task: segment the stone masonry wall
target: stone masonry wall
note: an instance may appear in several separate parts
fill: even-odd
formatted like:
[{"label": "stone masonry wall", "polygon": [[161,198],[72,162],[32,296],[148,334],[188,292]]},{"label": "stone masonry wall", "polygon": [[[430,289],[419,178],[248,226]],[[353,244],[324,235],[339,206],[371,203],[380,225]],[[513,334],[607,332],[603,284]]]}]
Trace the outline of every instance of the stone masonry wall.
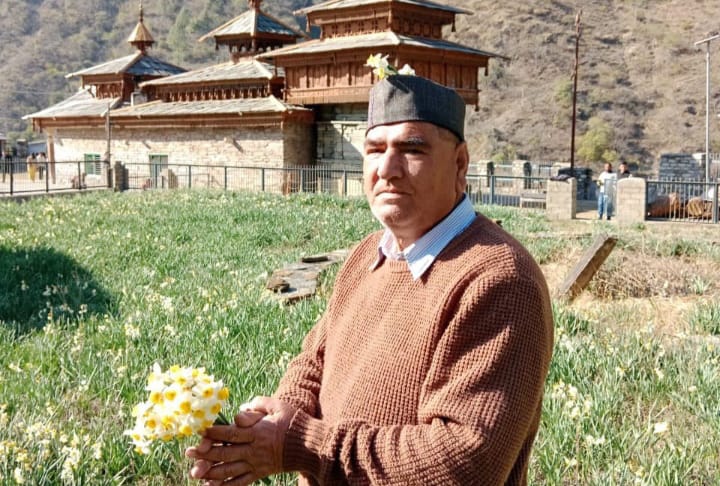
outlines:
[{"label": "stone masonry wall", "polygon": [[[299,165],[311,150],[308,146],[310,129],[306,124],[285,123],[285,128],[288,138],[287,143],[280,127],[236,128],[115,129],[112,133],[111,146],[111,162],[121,161],[132,170],[132,164],[148,164],[151,155],[167,155],[169,166],[193,164],[216,165],[218,169],[205,169],[199,174],[193,174],[190,182],[196,185],[222,185],[225,178],[223,166],[270,167],[282,168],[291,165]],[[55,160],[60,161],[83,161],[85,154],[98,154],[102,159],[107,150],[107,140],[104,128],[92,129],[58,129],[54,136]],[[244,188],[247,181],[251,181],[249,189],[258,189],[261,184],[256,170],[245,174],[236,169],[231,176],[233,188]],[[74,165],[59,164],[57,177],[62,181],[70,179],[78,174]],[[283,184],[284,173],[268,173],[266,189]],[[148,168],[146,176],[135,174],[135,177],[151,177]]]},{"label": "stone masonry wall", "polygon": [[359,121],[334,120],[326,122],[317,122],[317,129],[318,136],[317,145],[317,161],[324,166],[329,166],[336,169],[360,170],[362,166],[362,153],[367,123]]},{"label": "stone masonry wall", "polygon": [[668,153],[661,155],[659,165],[659,179],[665,180],[699,181],[705,179],[705,172],[704,163],[696,160],[691,154]]},{"label": "stone masonry wall", "polygon": [[308,124],[290,123],[283,123],[283,136],[284,140],[283,149],[283,158],[285,167],[299,166],[306,167],[314,164],[314,159],[312,129],[312,125]]},{"label": "stone masonry wall", "polygon": [[[112,159],[130,163],[146,163],[152,154],[169,155],[169,164],[189,164],[267,166],[282,167],[284,157],[283,136],[279,126],[270,128],[231,128],[115,129],[112,133],[111,147]],[[55,139],[55,156],[57,161],[71,161],[82,160],[85,153],[105,154],[107,147],[107,143],[104,129],[58,129]]]}]

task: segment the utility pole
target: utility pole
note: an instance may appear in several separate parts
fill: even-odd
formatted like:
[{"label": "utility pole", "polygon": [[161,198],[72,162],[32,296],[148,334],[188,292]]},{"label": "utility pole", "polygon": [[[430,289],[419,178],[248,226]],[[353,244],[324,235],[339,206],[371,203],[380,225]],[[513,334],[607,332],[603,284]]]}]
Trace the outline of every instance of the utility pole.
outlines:
[{"label": "utility pole", "polygon": [[575,59],[573,75],[573,105],[571,135],[571,145],[570,168],[574,176],[575,146],[576,116],[577,94],[578,77],[579,57],[579,45],[582,32],[581,18],[582,10],[579,10],[576,16],[575,23],[576,32],[575,53]]},{"label": "utility pole", "polygon": [[710,33],[708,38],[695,42],[695,47],[706,43],[706,111],[705,134],[705,182],[710,183],[710,170],[711,166],[710,151],[709,129],[710,97],[710,43],[714,40],[720,38],[720,34],[716,33]]},{"label": "utility pole", "polygon": [[111,127],[110,114],[112,102],[108,102],[107,109],[104,114],[105,115],[105,119],[106,141],[107,145],[105,157],[105,161],[109,166],[111,155]]}]

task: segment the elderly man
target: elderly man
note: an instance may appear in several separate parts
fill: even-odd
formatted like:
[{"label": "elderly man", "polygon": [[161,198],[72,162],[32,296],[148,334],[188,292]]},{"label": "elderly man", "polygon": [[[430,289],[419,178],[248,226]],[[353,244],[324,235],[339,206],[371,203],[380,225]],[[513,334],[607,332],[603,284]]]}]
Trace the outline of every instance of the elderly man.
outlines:
[{"label": "elderly man", "polygon": [[292,361],[273,398],[257,397],[236,416],[234,425],[211,427],[198,445],[185,452],[196,461],[190,475],[211,484],[246,485],[259,478],[284,471],[298,471],[301,484],[495,485],[525,484],[530,452],[540,419],[542,396],[553,340],[551,307],[545,279],[527,251],[495,223],[476,213],[464,193],[469,157],[464,137],[465,104],[456,92],[420,77],[396,75],[378,82],[371,92],[364,155],[364,183],[371,210],[386,230],[366,237],[353,251],[338,274],[327,311],[305,340],[301,354]]}]

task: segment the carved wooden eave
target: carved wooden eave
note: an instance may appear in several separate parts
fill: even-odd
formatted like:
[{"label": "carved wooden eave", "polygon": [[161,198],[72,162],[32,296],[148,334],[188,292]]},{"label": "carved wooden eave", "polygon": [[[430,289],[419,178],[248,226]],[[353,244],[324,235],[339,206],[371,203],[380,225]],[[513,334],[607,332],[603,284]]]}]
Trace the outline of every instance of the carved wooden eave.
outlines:
[{"label": "carved wooden eave", "polygon": [[148,95],[150,100],[161,100],[166,102],[187,101],[200,101],[257,98],[271,95],[280,96],[284,85],[283,80],[275,82],[257,83],[245,82],[225,83],[220,81],[211,83],[168,86],[160,86],[148,88]]},{"label": "carved wooden eave", "polygon": [[140,88],[148,94],[148,100],[181,101],[210,100],[221,100],[243,98],[265,97],[271,95],[281,99],[284,82],[284,72],[268,64],[254,60],[245,59],[239,62],[229,62],[203,68],[141,84]]},{"label": "carved wooden eave", "polygon": [[281,113],[271,114],[250,115],[241,113],[236,114],[200,115],[183,117],[171,116],[147,116],[125,117],[111,117],[113,128],[122,129],[146,128],[159,129],[199,128],[234,127],[280,127],[284,118]]},{"label": "carved wooden eave", "polygon": [[311,41],[260,56],[261,59],[271,58],[285,69],[286,80],[285,101],[294,104],[325,104],[367,102],[369,90],[375,81],[371,69],[364,65],[369,55],[381,52],[389,55],[390,64],[400,67],[407,63],[415,70],[417,75],[426,77],[457,90],[467,104],[476,105],[478,101],[478,68],[487,71],[490,58],[503,56],[462,46],[448,41],[397,35],[390,32]]},{"label": "carved wooden eave", "polygon": [[416,7],[412,5],[387,3],[376,5],[369,12],[367,7],[356,7],[333,11],[323,11],[308,14],[308,25],[315,25],[321,28],[321,38],[360,34],[385,31],[393,31],[400,34],[413,35],[420,35],[430,38],[442,38],[442,26],[451,25],[455,23],[455,14],[447,11],[430,10]]},{"label": "carved wooden eave", "polygon": [[442,38],[442,28],[446,25],[453,25],[453,31],[456,14],[468,14],[473,15],[471,11],[429,1],[380,0],[368,1],[338,0],[328,2],[298,10],[294,15],[307,15],[307,30],[313,25],[321,28],[321,38],[389,31],[405,35],[415,35],[438,39]]},{"label": "carved wooden eave", "polygon": [[53,117],[51,118],[33,118],[32,121],[34,131],[41,132],[56,128],[69,128],[88,129],[105,128],[106,122],[105,117]]},{"label": "carved wooden eave", "polygon": [[285,81],[281,78],[260,82],[256,80],[223,80],[195,83],[149,86],[145,88],[148,95],[149,100],[162,100],[166,102],[183,101],[199,101],[256,98],[272,95],[280,98]]},{"label": "carved wooden eave", "polygon": [[[262,127],[279,127],[288,122],[310,124],[314,123],[314,114],[308,110],[290,110],[286,112],[267,114],[249,114],[245,113],[210,115],[201,115],[180,117],[174,116],[146,116],[124,117],[111,116],[111,122],[113,129],[128,129],[145,128],[159,129],[163,128],[172,129],[188,128],[233,127],[243,128]],[[105,129],[106,123],[105,118],[97,117],[65,117],[61,118],[32,119],[34,129],[41,132],[50,129],[66,128],[75,129]]]}]

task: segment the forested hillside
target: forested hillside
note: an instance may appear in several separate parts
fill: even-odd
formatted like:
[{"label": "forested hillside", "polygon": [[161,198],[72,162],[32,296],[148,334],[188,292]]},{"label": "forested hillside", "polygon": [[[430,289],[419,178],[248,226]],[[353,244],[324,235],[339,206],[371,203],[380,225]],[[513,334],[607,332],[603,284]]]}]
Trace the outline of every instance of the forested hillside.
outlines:
[{"label": "forested hillside", "polygon": [[[489,76],[482,78],[480,106],[469,115],[468,133],[474,158],[506,159],[523,156],[539,160],[568,160],[570,151],[571,77],[574,59],[575,16],[581,5],[583,29],[580,51],[577,144],[581,159],[628,159],[648,170],[661,152],[704,151],[705,115],[705,53],[692,45],[718,26],[720,3],[703,0],[607,0],[595,2],[575,2],[555,0],[455,0],[448,3],[471,10],[475,15],[458,17],[456,32],[447,32],[448,39],[510,57],[510,61],[492,62]],[[58,101],[77,89],[77,79],[65,79],[65,74],[133,52],[125,41],[138,18],[138,0],[3,0],[0,10],[0,43],[3,61],[0,82],[0,130],[15,136],[27,129],[20,117]],[[153,54],[189,69],[228,58],[224,50],[216,52],[212,42],[197,43],[197,38],[247,9],[246,0],[144,0],[145,20],[157,42]],[[720,101],[720,41],[712,45],[711,107],[711,138],[714,148],[720,150],[716,106]],[[292,11],[317,2],[310,0],[265,0],[262,9],[300,28],[306,27],[304,18],[293,18]]]}]

